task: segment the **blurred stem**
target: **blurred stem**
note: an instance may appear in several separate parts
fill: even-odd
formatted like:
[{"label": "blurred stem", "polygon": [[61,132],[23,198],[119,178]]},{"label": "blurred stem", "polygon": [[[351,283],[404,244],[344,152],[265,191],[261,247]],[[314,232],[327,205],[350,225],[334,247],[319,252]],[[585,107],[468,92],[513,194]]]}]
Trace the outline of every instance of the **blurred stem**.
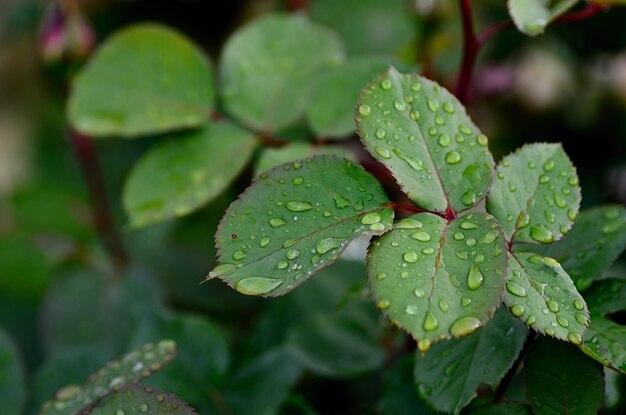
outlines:
[{"label": "blurred stem", "polygon": [[309,6],[309,1],[307,0],[286,0],[286,5],[289,12],[292,12],[307,11]]},{"label": "blurred stem", "polygon": [[104,180],[96,149],[91,139],[84,135],[74,131],[70,131],[69,136],[75,154],[79,161],[92,203],[92,211],[94,223],[102,243],[109,256],[118,275],[128,264],[129,258],[119,233],[114,223]]}]

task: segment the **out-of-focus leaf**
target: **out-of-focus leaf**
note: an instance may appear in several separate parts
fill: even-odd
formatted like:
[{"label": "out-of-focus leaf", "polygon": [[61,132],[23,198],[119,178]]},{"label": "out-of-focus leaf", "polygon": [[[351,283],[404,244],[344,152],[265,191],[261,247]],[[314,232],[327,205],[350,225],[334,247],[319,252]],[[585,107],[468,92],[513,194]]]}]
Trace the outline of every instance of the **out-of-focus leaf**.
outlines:
[{"label": "out-of-focus leaf", "polygon": [[529,408],[525,405],[520,403],[508,402],[504,402],[497,404],[489,405],[470,412],[469,411],[469,415],[533,415]]},{"label": "out-of-focus leaf", "polygon": [[381,412],[386,415],[433,415],[437,412],[432,411],[419,397],[417,388],[414,381],[414,360],[413,356],[407,356],[398,361],[391,369],[385,371],[382,397],[378,406]]},{"label": "out-of-focus leaf", "polygon": [[188,39],[172,29],[156,24],[139,24],[121,30],[108,39],[74,81],[68,104],[69,122],[80,132],[94,137],[111,136],[133,137],[202,125],[210,114],[215,96],[211,66],[203,53]]},{"label": "out-of-focus leaf", "polygon": [[317,156],[303,160],[285,164],[262,174],[252,184],[226,211],[216,237],[220,263],[211,273],[209,278],[219,277],[243,294],[263,296],[279,296],[293,290],[317,270],[335,261],[341,252],[350,241],[360,235],[378,235],[391,228],[394,212],[387,205],[388,199],[379,183],[360,166],[350,161],[329,156]]},{"label": "out-of-focus leaf", "polygon": [[522,32],[531,36],[535,36],[543,33],[548,24],[574,6],[580,0],[508,0],[508,6],[510,15],[517,28]]},{"label": "out-of-focus leaf", "polygon": [[8,415],[20,415],[25,401],[26,395],[25,373],[20,360],[17,349],[12,342],[4,332],[0,329],[0,400],[2,407],[2,412]]},{"label": "out-of-focus leaf", "polygon": [[514,319],[504,309],[499,309],[492,320],[476,332],[458,340],[450,340],[436,345],[424,355],[416,357],[415,372],[415,381],[418,385],[422,398],[437,410],[449,413],[457,413],[475,397],[479,386],[485,384],[495,387],[515,362],[525,342],[527,331],[523,325]]},{"label": "out-of-focus leaf", "polygon": [[333,32],[324,27],[308,21],[303,15],[268,15],[253,21],[237,31],[225,45],[220,64],[220,74],[225,108],[228,112],[253,129],[265,132],[273,132],[291,126],[301,118],[320,73],[337,65],[343,60],[343,53],[340,41]]},{"label": "out-of-focus leaf", "polygon": [[277,166],[287,162],[303,159],[317,155],[333,155],[350,159],[354,158],[352,153],[344,147],[336,146],[317,146],[309,143],[295,142],[280,148],[273,148],[269,147],[263,149],[257,161],[255,171],[255,175],[259,175],[263,172]]},{"label": "out-of-focus leaf", "polygon": [[166,393],[136,384],[128,384],[118,390],[113,392],[99,403],[88,413],[91,415],[108,415],[113,414],[136,415],[165,413],[173,415],[197,415],[197,412],[186,403],[182,401],[172,394]]},{"label": "out-of-focus leaf", "polygon": [[123,197],[124,206],[130,218],[131,226],[138,227],[189,214],[217,197],[242,170],[251,158],[256,142],[254,136],[249,132],[227,122],[220,122],[205,125],[201,130],[179,133],[153,148],[137,162],[130,174],[125,187]]}]

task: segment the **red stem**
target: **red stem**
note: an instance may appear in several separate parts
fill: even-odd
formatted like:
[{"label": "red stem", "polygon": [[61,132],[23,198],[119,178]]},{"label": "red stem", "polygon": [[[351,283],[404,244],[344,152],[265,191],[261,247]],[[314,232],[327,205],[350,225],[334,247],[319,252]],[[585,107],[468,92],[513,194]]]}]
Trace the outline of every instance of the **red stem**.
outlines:
[{"label": "red stem", "polygon": [[555,19],[555,22],[574,22],[588,19],[592,17],[609,8],[609,6],[600,4],[590,3],[583,9],[565,14]]},{"label": "red stem", "polygon": [[126,267],[129,261],[128,255],[121,238],[114,223],[103,177],[96,149],[92,141],[89,137],[70,130],[69,137],[76,156],[79,160],[86,183],[92,204],[92,208],[93,220],[101,240],[116,270],[121,271]]},{"label": "red stem", "polygon": [[306,11],[308,10],[309,4],[308,0],[286,0],[286,5],[289,12],[293,12]]}]

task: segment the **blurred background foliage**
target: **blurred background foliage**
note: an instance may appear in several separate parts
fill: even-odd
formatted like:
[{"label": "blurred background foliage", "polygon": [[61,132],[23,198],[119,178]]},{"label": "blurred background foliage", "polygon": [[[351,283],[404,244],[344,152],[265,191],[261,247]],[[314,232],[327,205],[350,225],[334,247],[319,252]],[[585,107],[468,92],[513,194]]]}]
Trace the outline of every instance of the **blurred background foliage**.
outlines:
[{"label": "blurred background foliage", "polygon": [[[59,43],[42,42],[50,2],[35,0],[0,0],[0,335],[16,356],[13,378],[0,380],[15,385],[15,399],[23,401],[21,413],[31,414],[62,385],[81,382],[106,361],[145,342],[170,337],[180,345],[177,361],[147,382],[178,395],[204,414],[428,413],[428,409],[416,399],[405,338],[383,321],[368,298],[361,247],[354,243],[342,261],[326,269],[289,297],[271,300],[249,298],[216,281],[198,285],[215,264],[214,234],[219,220],[231,201],[247,186],[254,172],[251,167],[224,195],[188,217],[135,230],[129,227],[120,201],[124,180],[135,160],[161,137],[129,141],[98,141],[97,146],[116,222],[120,227],[133,264],[122,270],[112,267],[94,231],[87,189],[68,141],[64,110],[68,83],[96,44],[117,29],[138,21],[158,21],[179,29],[200,44],[215,63],[228,36],[245,22],[270,11],[285,10],[297,3],[274,0],[205,1],[197,0],[80,0],[81,15],[65,25],[66,35]],[[490,40],[478,59],[469,112],[486,135],[497,158],[530,141],[561,141],[577,168],[583,191],[583,208],[603,203],[626,203],[626,31],[622,30],[626,9],[616,8],[584,22],[552,25],[544,36],[529,38],[509,28]],[[377,1],[373,0],[310,0],[310,19],[333,28],[343,38],[349,58],[392,53],[400,66],[414,67],[446,86],[453,87],[462,49],[462,37],[456,0]],[[508,17],[502,0],[475,1],[475,25],[480,28]],[[606,388],[606,413],[626,413],[626,381],[614,375]],[[314,141],[314,133],[304,124],[278,135],[289,140]],[[341,143],[344,152],[359,160],[363,157],[355,138]],[[624,257],[607,272],[608,276],[624,278]],[[261,170],[275,163],[270,150],[259,160]],[[521,384],[513,382],[509,395],[513,398],[523,393]]]}]

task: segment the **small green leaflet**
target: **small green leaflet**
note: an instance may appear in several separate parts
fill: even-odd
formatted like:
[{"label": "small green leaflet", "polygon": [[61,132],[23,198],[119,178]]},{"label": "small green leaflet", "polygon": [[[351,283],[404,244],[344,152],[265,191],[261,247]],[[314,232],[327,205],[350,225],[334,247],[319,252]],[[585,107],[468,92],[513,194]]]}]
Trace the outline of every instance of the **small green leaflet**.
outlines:
[{"label": "small green leaflet", "polygon": [[121,30],[108,39],[74,80],[68,103],[69,120],[73,127],[83,133],[94,137],[115,136],[130,138],[142,135],[160,133],[172,130],[199,126],[203,124],[213,109],[215,95],[211,65],[202,52],[188,39],[172,29],[156,24],[139,24]]},{"label": "small green leaflet", "polygon": [[4,331],[0,330],[0,401],[2,404],[2,412],[8,415],[18,415],[22,412],[22,408],[26,397],[25,393],[26,389],[24,369],[20,360],[17,349]]},{"label": "small green leaflet", "polygon": [[596,415],[602,405],[604,385],[604,377],[602,366],[588,358],[572,345],[545,338],[539,338],[527,357],[524,367],[524,375],[527,394],[534,414],[541,415]]},{"label": "small green leaflet", "polygon": [[512,314],[540,333],[577,344],[581,344],[584,332],[589,322],[589,313],[584,300],[565,271],[561,268],[560,264],[551,258],[529,253],[515,253],[509,255],[508,269],[509,274],[504,295],[504,302]]},{"label": "small green leaflet", "polygon": [[335,261],[348,242],[362,234],[378,235],[391,229],[394,213],[387,205],[389,201],[378,182],[358,165],[350,161],[331,156],[316,156],[299,161],[284,164],[260,175],[244,193],[227,210],[216,235],[216,243],[220,260],[218,266],[210,273],[209,278],[219,277],[243,294],[269,296],[277,296],[289,292],[317,270]]},{"label": "small green leaflet", "polygon": [[618,205],[606,205],[583,211],[577,219],[568,236],[558,242],[548,245],[525,246],[524,249],[554,258],[558,261],[572,278],[578,290],[584,290],[590,286],[594,280],[600,277],[602,272],[611,265],[624,249],[626,245],[626,209]]},{"label": "small green leaflet", "polygon": [[578,178],[571,162],[559,144],[536,143],[524,146],[501,161],[497,168],[497,174],[487,200],[487,210],[501,222],[506,239],[515,243],[523,242],[548,244],[559,239],[568,232],[577,216],[581,197]]},{"label": "small green leaflet", "polygon": [[544,33],[546,26],[575,5],[580,0],[508,0],[509,13],[518,30],[530,36],[534,36]]},{"label": "small green leaflet", "polygon": [[464,108],[452,94],[432,81],[415,74],[403,75],[392,67],[363,90],[356,114],[357,130],[366,147],[376,159],[388,167],[404,191],[419,206],[432,212],[445,212],[449,209],[455,212],[463,211],[477,204],[486,194],[492,179],[494,161],[487,147],[488,141],[469,118]]},{"label": "small green leaflet", "polygon": [[174,358],[176,351],[176,344],[170,340],[162,340],[156,344],[147,344],[141,348],[133,351],[122,357],[119,361],[114,361],[91,376],[89,380],[83,385],[68,385],[60,389],[56,394],[55,399],[48,401],[42,406],[40,415],[73,415],[95,401],[118,389],[127,384],[136,382],[151,375]]},{"label": "small green leaflet", "polygon": [[418,342],[419,349],[425,352],[435,341],[452,337],[458,337],[471,333],[490,319],[501,300],[506,266],[506,245],[496,220],[490,215],[484,213],[467,215],[449,223],[440,217],[430,213],[420,213],[396,223],[394,230],[373,241],[368,254],[368,274],[371,290],[378,307],[397,325],[409,332]]},{"label": "small green leaflet", "polygon": [[626,310],[626,280],[616,279],[597,281],[586,293],[591,314],[591,323],[585,334],[584,344],[580,346],[581,350],[604,365],[626,375],[626,326],[618,324],[607,318],[606,314]]},{"label": "small green leaflet", "polygon": [[335,33],[323,26],[312,23],[301,15],[272,14],[257,19],[238,30],[225,45],[220,64],[220,75],[224,104],[227,111],[250,128],[265,132],[274,132],[293,125],[304,115],[304,111],[320,73],[340,64],[343,60],[343,52],[341,44]]},{"label": "small green leaflet", "polygon": [[136,415],[166,413],[172,415],[197,415],[196,411],[174,395],[161,392],[152,388],[146,387],[136,384],[128,384],[110,394],[94,407],[89,413],[91,415],[112,415],[110,414]]},{"label": "small green leaflet", "polygon": [[225,121],[204,125],[202,129],[179,133],[158,144],[139,160],[132,170],[124,188],[123,201],[133,227],[139,227],[188,214],[217,197],[243,169],[249,161],[256,146],[256,139],[251,133],[228,122]]},{"label": "small green leaflet", "polygon": [[482,384],[496,386],[511,367],[522,349],[528,332],[523,325],[511,317],[507,311],[500,308],[486,325],[470,335],[457,340],[446,341],[435,345],[422,356],[416,356],[415,369],[415,378],[421,397],[432,407],[439,411],[456,414],[476,396],[478,387]]}]

